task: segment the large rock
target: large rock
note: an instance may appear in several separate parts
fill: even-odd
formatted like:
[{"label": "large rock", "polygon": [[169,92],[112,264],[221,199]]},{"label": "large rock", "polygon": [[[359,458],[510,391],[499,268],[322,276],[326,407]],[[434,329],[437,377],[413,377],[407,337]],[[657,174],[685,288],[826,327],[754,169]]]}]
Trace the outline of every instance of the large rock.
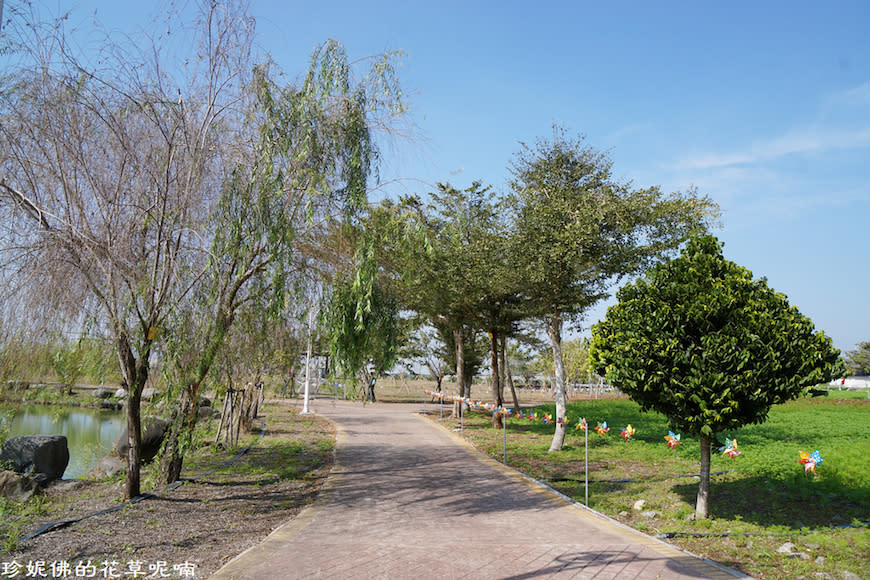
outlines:
[{"label": "large rock", "polygon": [[0,472],[0,496],[15,502],[22,502],[27,500],[34,492],[34,487],[30,478],[16,472],[7,470]]},{"label": "large rock", "polygon": [[16,473],[31,474],[42,482],[46,482],[61,478],[69,462],[70,456],[66,437],[61,435],[29,435],[9,438],[4,443],[0,452],[0,462],[7,462]]},{"label": "large rock", "polygon": [[92,469],[88,471],[85,477],[89,479],[102,479],[114,476],[117,473],[125,469],[126,467],[126,462],[122,459],[113,455],[109,455],[102,458]]},{"label": "large rock", "polygon": [[103,386],[101,386],[96,388],[92,391],[92,395],[96,398],[101,399],[107,399],[111,397],[115,394],[115,391],[110,388]]},{"label": "large rock", "polygon": [[[157,455],[164,438],[169,425],[168,421],[157,418],[148,418],[143,421],[144,426],[142,434],[140,453],[140,459],[142,463],[150,462]],[[126,459],[129,448],[128,439],[128,429],[125,427],[115,444],[115,451],[118,456]]]},{"label": "large rock", "polygon": [[[161,391],[149,387],[142,390],[141,397],[141,401],[150,401],[157,398],[161,395]],[[128,397],[128,393],[127,389],[123,387],[119,387],[114,393],[114,397],[118,399],[125,399]]]}]

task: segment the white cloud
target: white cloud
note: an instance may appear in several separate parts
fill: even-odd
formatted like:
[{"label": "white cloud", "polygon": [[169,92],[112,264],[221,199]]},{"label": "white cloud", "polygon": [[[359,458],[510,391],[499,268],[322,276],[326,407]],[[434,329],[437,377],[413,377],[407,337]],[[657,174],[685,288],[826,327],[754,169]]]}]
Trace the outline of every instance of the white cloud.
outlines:
[{"label": "white cloud", "polygon": [[670,168],[679,170],[706,169],[749,165],[770,162],[789,155],[802,154],[817,154],[833,151],[863,148],[870,146],[870,114],[867,109],[870,105],[870,81],[853,88],[832,93],[821,100],[817,118],[812,122],[807,122],[781,135],[759,140],[733,151],[700,153],[677,160]]},{"label": "white cloud", "polygon": [[868,82],[853,88],[833,93],[825,100],[825,106],[866,106],[870,105],[870,82]]},{"label": "white cloud", "polygon": [[705,169],[762,163],[778,159],[787,155],[820,153],[832,150],[861,148],[870,146],[870,125],[849,129],[840,129],[815,127],[791,131],[781,136],[754,143],[742,150],[723,153],[707,153],[685,158],[676,162],[672,167],[679,170],[694,169]]}]

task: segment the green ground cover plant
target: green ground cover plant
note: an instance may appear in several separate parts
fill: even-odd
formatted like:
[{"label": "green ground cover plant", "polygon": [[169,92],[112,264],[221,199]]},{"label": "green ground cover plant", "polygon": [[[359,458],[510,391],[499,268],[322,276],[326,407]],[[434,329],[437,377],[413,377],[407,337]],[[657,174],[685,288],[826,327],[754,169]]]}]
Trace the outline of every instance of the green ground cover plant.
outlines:
[{"label": "green ground cover plant", "polygon": [[[562,453],[547,453],[554,424],[511,417],[507,423],[507,463],[583,504],[585,495],[584,433],[574,427],[581,416],[589,423],[589,507],[652,535],[659,535],[689,551],[729,565],[758,578],[839,577],[844,572],[864,574],[870,561],[870,452],[870,402],[865,398],[843,398],[834,390],[826,397],[796,400],[773,408],[767,421],[718,435],[719,446],[725,438],[738,440],[739,455],[733,459],[715,451],[712,459],[711,518],[697,521],[693,518],[699,466],[699,442],[683,435],[681,444],[669,450],[664,439],[670,429],[664,415],[641,412],[637,404],[626,398],[572,402],[568,407],[568,439]],[[463,422],[464,437],[501,462],[505,454],[504,431],[492,429],[489,413],[468,413]],[[798,462],[800,451],[812,452],[818,449],[823,459],[813,475]],[[526,410],[542,416],[555,412],[552,404]],[[637,430],[628,442],[620,436],[620,430],[630,424]],[[605,420],[611,430],[604,438],[592,429]],[[778,551],[789,542],[794,545],[786,553]]]}]

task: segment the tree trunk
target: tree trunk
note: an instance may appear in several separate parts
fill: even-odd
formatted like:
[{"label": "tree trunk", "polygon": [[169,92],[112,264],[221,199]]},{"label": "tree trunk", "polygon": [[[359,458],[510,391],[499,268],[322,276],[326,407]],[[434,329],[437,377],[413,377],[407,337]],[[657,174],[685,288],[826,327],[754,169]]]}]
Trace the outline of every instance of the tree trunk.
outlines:
[{"label": "tree trunk", "polygon": [[697,519],[706,519],[708,515],[710,484],[711,443],[711,437],[700,435],[700,477],[695,514]]},{"label": "tree trunk", "polygon": [[558,314],[546,320],[547,333],[551,341],[555,371],[555,378],[554,392],[556,407],[555,417],[556,423],[554,437],[548,452],[556,452],[561,450],[564,443],[566,432],[564,421],[558,421],[564,419],[567,411],[567,403],[565,379],[565,373],[561,342],[562,317]]},{"label": "tree trunk", "polygon": [[518,411],[520,407],[518,397],[511,373],[509,361],[507,358],[507,341],[505,338],[502,343],[502,357],[504,369],[504,375],[505,381],[511,392],[514,410]]},{"label": "tree trunk", "polygon": [[126,409],[126,419],[128,436],[127,469],[125,484],[125,499],[129,500],[139,496],[141,491],[140,482],[141,438],[141,420],[140,411],[142,390],[128,384],[128,395]]},{"label": "tree trunk", "polygon": [[[494,332],[490,332],[492,388],[493,404],[497,407],[502,406],[502,400],[500,380],[498,335]],[[502,429],[503,426],[501,413],[495,412],[492,416],[492,427],[495,429]]]},{"label": "tree trunk", "polygon": [[160,463],[159,480],[166,484],[171,484],[179,479],[183,465],[183,456],[182,449],[185,445],[184,437],[189,440],[192,436],[194,422],[192,414],[196,412],[195,402],[198,397],[198,383],[195,387],[189,385],[182,391],[180,404],[173,411]]},{"label": "tree trunk", "polygon": [[499,386],[499,398],[503,405],[504,404],[505,396],[505,388],[507,380],[506,375],[506,360],[505,355],[506,347],[505,345],[506,337],[502,335],[498,340],[499,370],[500,383]]},{"label": "tree trunk", "polygon": [[[454,337],[456,348],[456,373],[457,387],[459,391],[459,396],[463,398],[466,385],[465,372],[464,339],[461,327],[453,328]],[[454,403],[453,413],[452,417],[456,418],[461,417],[463,411],[461,401],[457,398]]]},{"label": "tree trunk", "polygon": [[232,314],[228,314],[224,299],[220,298],[216,312],[214,326],[206,335],[210,338],[201,354],[197,368],[196,379],[188,383],[181,389],[180,402],[173,412],[160,463],[159,479],[168,485],[179,479],[183,465],[184,452],[189,448],[193,438],[193,433],[198,419],[199,405],[199,391],[224,341],[224,337],[234,318]]},{"label": "tree trunk", "polygon": [[[259,380],[255,384],[255,388],[257,389],[256,394],[257,395],[252,413],[252,419],[256,419],[259,415],[259,409],[262,405],[264,400],[264,383]],[[196,412],[198,413],[198,406],[197,404]]]},{"label": "tree trunk", "polygon": [[309,408],[311,373],[310,369],[313,347],[313,341],[311,329],[309,327],[306,350],[305,367],[305,377],[304,390],[303,407],[301,413],[305,415],[310,413],[310,406]]},{"label": "tree trunk", "polygon": [[165,450],[164,455],[162,456],[159,476],[161,481],[166,484],[171,484],[179,479],[183,465],[183,454],[180,453],[179,444],[180,433],[173,428],[171,432],[167,435],[168,439],[164,448]]},{"label": "tree trunk", "polygon": [[140,480],[141,440],[141,395],[148,377],[149,355],[150,351],[146,345],[141,357],[137,359],[130,345],[128,335],[123,331],[116,331],[116,345],[120,369],[128,391],[126,410],[126,419],[128,436],[127,473],[125,483],[125,499],[133,499],[141,494]]}]

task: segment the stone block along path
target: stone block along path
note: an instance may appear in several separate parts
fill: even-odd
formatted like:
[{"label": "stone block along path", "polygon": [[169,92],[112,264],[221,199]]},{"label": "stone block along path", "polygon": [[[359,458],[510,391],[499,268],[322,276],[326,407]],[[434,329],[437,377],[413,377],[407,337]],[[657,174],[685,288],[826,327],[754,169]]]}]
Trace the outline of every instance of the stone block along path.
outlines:
[{"label": "stone block along path", "polygon": [[211,577],[220,580],[252,580],[304,578],[541,579],[547,578],[608,579],[717,579],[746,577],[738,572],[691,555],[576,504],[472,449],[457,435],[418,415],[423,405],[349,402],[320,399],[311,403],[311,411],[329,418],[337,425],[336,463],[316,502],[261,542],[225,565]]}]

